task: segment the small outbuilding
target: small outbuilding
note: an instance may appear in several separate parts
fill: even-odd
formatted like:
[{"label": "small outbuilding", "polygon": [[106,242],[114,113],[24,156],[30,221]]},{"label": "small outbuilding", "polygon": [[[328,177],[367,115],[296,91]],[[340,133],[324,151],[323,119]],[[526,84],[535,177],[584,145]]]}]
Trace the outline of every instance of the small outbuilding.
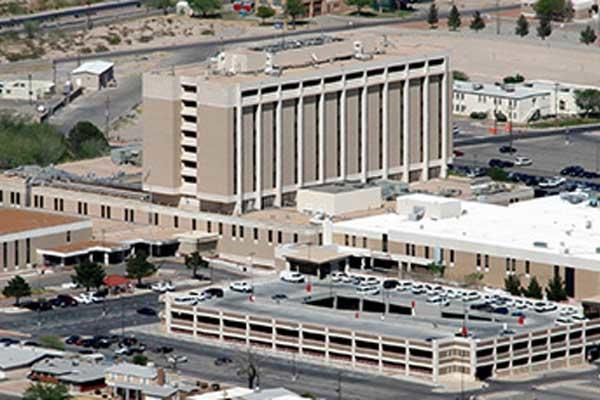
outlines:
[{"label": "small outbuilding", "polygon": [[77,88],[81,87],[85,89],[96,91],[108,87],[110,83],[115,81],[114,74],[114,63],[100,60],[95,60],[93,61],[85,62],[71,72],[72,81]]}]

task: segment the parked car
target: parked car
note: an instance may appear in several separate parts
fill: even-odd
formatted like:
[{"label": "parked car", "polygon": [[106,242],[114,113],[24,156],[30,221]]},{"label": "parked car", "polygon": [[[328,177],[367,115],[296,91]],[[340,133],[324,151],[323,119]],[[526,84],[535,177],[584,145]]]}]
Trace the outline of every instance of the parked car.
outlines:
[{"label": "parked car", "polygon": [[492,312],[498,314],[505,315],[509,315],[510,311],[509,308],[504,306],[499,306],[501,307],[493,307]]},{"label": "parked car", "polygon": [[173,355],[169,357],[168,357],[167,361],[170,363],[174,364],[178,364],[187,362],[188,360],[186,356],[180,355]]},{"label": "parked car", "polygon": [[387,279],[383,281],[382,286],[384,289],[389,290],[393,290],[397,288],[399,284],[399,281],[395,279]]},{"label": "parked car", "polygon": [[380,291],[380,290],[379,286],[375,285],[366,284],[364,285],[358,286],[356,289],[356,293],[359,295],[377,295]]},{"label": "parked car", "polygon": [[71,345],[77,345],[77,344],[81,339],[81,337],[77,335],[71,335],[65,339],[65,343]]},{"label": "parked car", "polygon": [[331,274],[331,278],[332,282],[340,282],[349,283],[351,282],[351,278],[344,272],[334,272]]},{"label": "parked car", "polygon": [[498,159],[494,158],[495,159],[491,159],[488,163],[489,167],[494,168],[494,167],[499,168],[510,168],[514,166],[514,163],[510,161]]},{"label": "parked car", "polygon": [[239,282],[234,282],[230,284],[230,289],[233,291],[244,293],[252,293],[253,289],[252,285],[245,281],[237,281]]},{"label": "parked car", "polygon": [[280,275],[279,276],[282,281],[292,283],[304,283],[305,279],[304,275],[303,275],[298,272],[284,270],[286,271],[281,271]]},{"label": "parked car", "polygon": [[233,363],[233,360],[230,358],[226,356],[224,356],[215,359],[214,364],[216,366],[220,366]]},{"label": "parked car", "polygon": [[426,302],[430,304],[437,305],[445,307],[450,305],[450,301],[445,297],[440,295],[433,295],[429,297],[428,297],[426,301]]},{"label": "parked car", "polygon": [[399,280],[397,287],[396,285],[396,290],[399,291],[404,291],[412,289],[413,283],[412,281],[405,281],[401,280],[400,282]]},{"label": "parked car", "polygon": [[221,299],[224,295],[224,290],[221,288],[213,287],[215,288],[209,288],[204,290],[202,293],[206,298],[207,299],[211,299],[216,297]]},{"label": "parked car", "polygon": [[530,158],[522,156],[519,156],[515,158],[514,165],[519,166],[528,166],[532,165],[532,161]]},{"label": "parked car", "polygon": [[509,153],[509,154],[513,154],[517,152],[517,149],[514,147],[510,145],[504,145],[499,148],[499,152],[504,154]]},{"label": "parked car", "polygon": [[158,315],[156,310],[150,307],[142,307],[137,310],[137,313],[141,315],[148,316],[156,316]]},{"label": "parked car", "polygon": [[576,177],[580,177],[581,176],[585,173],[585,169],[581,166],[577,165],[572,165],[564,168],[560,171],[560,175]]},{"label": "parked car", "polygon": [[174,298],[173,302],[177,305],[192,306],[196,305],[198,301],[196,297],[194,297],[187,295],[182,295],[184,296],[179,296]]},{"label": "parked car", "polygon": [[132,354],[131,350],[127,347],[118,347],[114,352],[115,355],[118,356],[128,356],[132,355]]},{"label": "parked car", "polygon": [[564,326],[572,325],[574,323],[572,319],[569,317],[563,316],[556,318],[555,322],[557,325]]},{"label": "parked car", "polygon": [[453,153],[454,157],[462,157],[464,156],[464,152],[459,150],[454,150]]},{"label": "parked car", "polygon": [[275,294],[271,297],[272,300],[277,301],[285,300],[289,297],[285,294],[279,293]]},{"label": "parked car", "polygon": [[159,282],[152,285],[151,288],[154,291],[160,293],[164,293],[172,291],[176,290],[175,289],[174,285],[169,281],[164,281],[166,282]]},{"label": "parked car", "polygon": [[77,306],[78,304],[77,300],[73,297],[69,295],[63,294],[59,294],[54,298],[50,300],[50,302],[53,307],[58,307],[62,308],[71,307]]},{"label": "parked car", "polygon": [[424,294],[426,291],[423,284],[418,283],[414,283],[411,288],[412,294],[417,295]]},{"label": "parked car", "polygon": [[556,188],[565,183],[566,179],[562,177],[553,177],[551,178],[547,178],[539,182],[538,186],[541,188]]},{"label": "parked car", "polygon": [[18,344],[19,342],[18,340],[11,338],[1,338],[0,341],[0,345],[7,346],[15,344]]},{"label": "parked car", "polygon": [[471,291],[463,293],[462,300],[465,302],[475,301],[481,299],[481,295],[479,292],[475,291]]}]

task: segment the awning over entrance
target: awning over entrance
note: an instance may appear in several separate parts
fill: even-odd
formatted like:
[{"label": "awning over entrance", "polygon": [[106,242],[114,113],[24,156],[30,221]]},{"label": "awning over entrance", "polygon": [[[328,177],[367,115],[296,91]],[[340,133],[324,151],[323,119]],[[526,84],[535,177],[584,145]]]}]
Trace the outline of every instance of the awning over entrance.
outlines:
[{"label": "awning over entrance", "polygon": [[87,260],[102,263],[106,265],[120,263],[125,259],[130,250],[130,246],[119,243],[102,241],[83,241],[55,247],[37,249],[37,253],[42,256],[44,265],[59,265],[63,266],[77,264]]},{"label": "awning over entrance", "polygon": [[317,246],[312,246],[304,244],[290,244],[292,245],[281,246],[278,250],[278,255],[286,260],[290,270],[298,271],[304,274],[317,276],[322,279],[333,271],[343,271],[345,267],[346,261],[350,256],[350,254],[342,250],[337,246],[333,245]]}]

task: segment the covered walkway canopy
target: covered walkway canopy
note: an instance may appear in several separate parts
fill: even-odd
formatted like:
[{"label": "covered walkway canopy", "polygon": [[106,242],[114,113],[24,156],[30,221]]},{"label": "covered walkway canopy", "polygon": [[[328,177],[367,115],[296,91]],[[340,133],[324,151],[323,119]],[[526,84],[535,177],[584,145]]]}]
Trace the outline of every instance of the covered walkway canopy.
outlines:
[{"label": "covered walkway canopy", "polygon": [[78,264],[84,261],[91,261],[105,264],[106,265],[122,263],[130,252],[130,246],[114,242],[98,241],[84,241],[82,242],[72,243],[62,246],[37,249],[37,253],[42,257],[44,265],[57,265],[64,266]]}]

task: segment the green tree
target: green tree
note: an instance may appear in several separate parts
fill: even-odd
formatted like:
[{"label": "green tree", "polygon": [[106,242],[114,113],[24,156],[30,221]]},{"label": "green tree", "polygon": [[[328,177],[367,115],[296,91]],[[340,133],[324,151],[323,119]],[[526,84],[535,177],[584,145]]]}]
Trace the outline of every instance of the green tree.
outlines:
[{"label": "green tree", "polygon": [[62,384],[58,384],[50,383],[40,382],[32,384],[28,387],[23,396],[23,400],[66,400],[72,397],[69,394],[66,386]]},{"label": "green tree", "polygon": [[198,252],[194,252],[185,256],[185,264],[188,269],[191,269],[194,277],[197,276],[197,271],[199,267],[208,268],[209,264],[208,261],[204,260],[202,256]]},{"label": "green tree", "polygon": [[459,29],[461,25],[461,18],[460,13],[457,8],[456,5],[453,5],[449,13],[448,20],[448,26],[451,31],[455,31]]},{"label": "green tree", "polygon": [[141,284],[143,278],[153,275],[156,271],[156,266],[147,260],[148,256],[145,252],[137,252],[134,256],[128,257],[126,265],[126,271],[128,276],[133,279],[137,279],[138,284]]},{"label": "green tree", "polygon": [[63,342],[60,337],[53,335],[47,335],[39,338],[39,342],[42,347],[44,347],[61,351],[65,349],[65,346]]},{"label": "green tree", "polygon": [[503,78],[503,83],[508,84],[512,84],[521,83],[525,81],[525,77],[522,75],[518,73],[513,76],[507,76]]},{"label": "green tree", "polygon": [[509,275],[509,276],[505,278],[504,282],[505,284],[505,288],[510,294],[514,296],[518,296],[521,295],[522,291],[520,280],[518,276],[516,275]]},{"label": "green tree", "polygon": [[458,81],[470,81],[470,79],[468,75],[462,71],[457,70],[453,70],[452,72],[453,76],[453,80]]},{"label": "green tree", "polygon": [[523,290],[523,295],[524,295],[529,298],[538,299],[542,299],[543,295],[543,293],[542,289],[537,280],[535,276],[530,280],[529,284],[526,289]]},{"label": "green tree", "polygon": [[521,14],[517,21],[517,24],[515,30],[515,34],[521,37],[526,37],[529,33],[529,23],[526,17],[522,14]]},{"label": "green tree", "polygon": [[471,29],[477,32],[484,29],[486,25],[479,11],[475,11],[473,18],[470,24],[470,29]]},{"label": "green tree", "polygon": [[361,15],[362,13],[362,9],[365,7],[369,6],[372,2],[372,0],[346,0],[346,4],[350,6],[356,7],[356,10],[357,14]]},{"label": "green tree", "polygon": [[597,36],[594,30],[588,25],[586,28],[581,31],[580,36],[580,42],[585,43],[583,44],[589,45],[595,43],[597,39]]},{"label": "green tree", "polygon": [[439,21],[438,9],[435,3],[435,2],[431,4],[427,17],[427,22],[429,25],[431,29],[437,29]]},{"label": "green tree", "polygon": [[562,20],[564,17],[566,6],[566,0],[539,0],[534,4],[533,8],[536,13],[537,17],[541,19],[546,18],[550,20]]},{"label": "green tree", "polygon": [[28,39],[32,39],[36,36],[39,31],[39,22],[35,21],[27,21],[23,24],[23,28],[26,35]]},{"label": "green tree", "polygon": [[263,5],[259,6],[256,12],[256,16],[260,18],[261,18],[261,23],[264,24],[266,19],[272,18],[275,14],[275,10],[271,7],[267,5]]},{"label": "green tree", "polygon": [[67,135],[67,144],[72,157],[76,159],[81,158],[91,158],[100,156],[106,154],[109,148],[108,142],[102,131],[89,121],[81,121],[76,123]]},{"label": "green tree", "polygon": [[497,167],[492,167],[487,170],[488,177],[489,176],[492,180],[501,182],[506,181],[508,180],[508,176],[505,170],[501,168]]},{"label": "green tree", "polygon": [[188,3],[190,7],[193,11],[195,15],[201,15],[202,17],[206,17],[211,14],[213,14],[221,9],[222,5],[221,0],[189,0]]},{"label": "green tree", "polygon": [[292,24],[295,29],[296,19],[306,14],[307,10],[306,6],[305,6],[301,0],[287,0],[284,9],[286,15],[292,19]]},{"label": "green tree", "polygon": [[600,113],[600,91],[595,89],[586,89],[582,90],[575,90],[575,102],[578,108],[583,112],[585,117],[588,117],[590,113]]},{"label": "green tree", "polygon": [[15,276],[15,277],[8,281],[7,285],[3,288],[2,294],[6,297],[15,297],[15,304],[19,305],[21,298],[31,295],[31,288],[29,284],[19,275]]},{"label": "green tree", "polygon": [[548,300],[553,301],[563,301],[568,298],[564,282],[557,274],[551,279],[550,279],[546,288],[546,295]]},{"label": "green tree", "polygon": [[132,359],[133,364],[138,365],[144,366],[147,365],[148,361],[148,359],[145,355],[141,354],[136,354]]},{"label": "green tree", "polygon": [[106,275],[104,268],[100,264],[93,262],[89,261],[85,261],[75,267],[75,274],[71,276],[73,282],[82,286],[86,288],[86,291],[89,291],[91,287],[96,288],[101,286]]},{"label": "green tree", "polygon": [[551,21],[548,17],[542,16],[541,18],[540,16],[539,24],[537,28],[537,34],[543,41],[547,37],[551,35],[552,31]]}]

